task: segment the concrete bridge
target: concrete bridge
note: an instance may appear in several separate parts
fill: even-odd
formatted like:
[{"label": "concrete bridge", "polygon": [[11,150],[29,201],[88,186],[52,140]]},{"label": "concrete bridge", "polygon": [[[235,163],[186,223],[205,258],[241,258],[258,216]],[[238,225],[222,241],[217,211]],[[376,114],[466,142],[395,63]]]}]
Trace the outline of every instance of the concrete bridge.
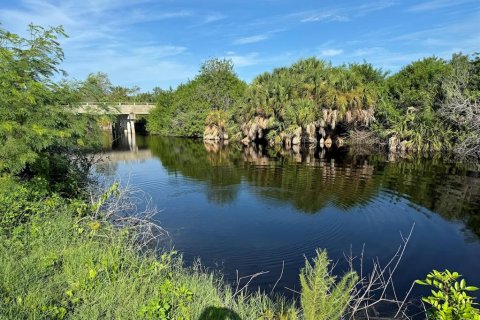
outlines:
[{"label": "concrete bridge", "polygon": [[108,126],[112,129],[114,133],[124,132],[128,134],[135,134],[135,121],[138,115],[148,115],[155,106],[155,103],[135,102],[82,102],[76,110],[76,112],[81,114],[83,113],[105,115],[116,115],[116,121]]},{"label": "concrete bridge", "polygon": [[82,102],[77,109],[78,114],[79,113],[110,114],[127,115],[133,114],[144,115],[149,114],[151,110],[155,107],[155,103],[137,102]]}]

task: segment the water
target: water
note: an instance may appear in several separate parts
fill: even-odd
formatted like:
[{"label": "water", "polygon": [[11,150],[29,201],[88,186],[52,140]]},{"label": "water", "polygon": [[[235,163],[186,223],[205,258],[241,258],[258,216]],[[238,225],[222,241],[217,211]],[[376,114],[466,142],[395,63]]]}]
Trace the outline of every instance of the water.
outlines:
[{"label": "water", "polygon": [[[480,174],[475,167],[457,164],[445,164],[439,159],[389,159],[384,155],[371,155],[345,150],[327,152],[319,150],[303,150],[299,153],[258,147],[247,148],[234,144],[228,146],[206,145],[201,141],[184,139],[137,136],[136,145],[116,142],[106,161],[96,168],[105,176],[128,182],[149,194],[159,211],[157,218],[169,232],[171,242],[189,264],[198,256],[205,267],[223,272],[226,280],[234,282],[237,278],[265,270],[269,272],[257,278],[252,284],[269,292],[283,271],[275,290],[291,296],[293,290],[299,290],[298,273],[306,258],[314,256],[316,247],[327,249],[331,259],[337,262],[336,272],[341,273],[348,268],[343,254],[360,255],[363,249],[366,270],[372,258],[377,258],[384,263],[390,259],[412,227],[413,232],[396,274],[395,283],[398,294],[405,293],[415,279],[423,278],[434,268],[455,270],[464,275],[469,284],[480,286]],[[422,287],[413,291],[414,297],[426,292]]]}]

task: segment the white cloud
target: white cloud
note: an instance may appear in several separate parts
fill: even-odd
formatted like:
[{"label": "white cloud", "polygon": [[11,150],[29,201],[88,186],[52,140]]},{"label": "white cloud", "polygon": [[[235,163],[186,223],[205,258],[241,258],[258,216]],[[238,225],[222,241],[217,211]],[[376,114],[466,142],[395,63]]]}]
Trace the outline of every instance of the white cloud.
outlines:
[{"label": "white cloud", "polygon": [[239,54],[228,55],[224,58],[231,59],[235,67],[243,67],[252,66],[260,63],[260,61],[258,58],[259,54],[255,52],[244,55],[237,55]]},{"label": "white cloud", "polygon": [[366,48],[358,48],[352,51],[349,55],[349,56],[354,57],[365,59],[365,57],[374,55],[379,54],[384,54],[384,53],[386,49],[382,47],[370,47]]},{"label": "white cloud", "polygon": [[[467,53],[471,53],[478,50],[480,35],[478,31],[478,13],[474,13],[471,17],[465,17],[462,21],[458,21],[454,23],[445,23],[434,28],[425,29],[397,36],[397,37],[390,38],[390,41],[405,44],[431,48],[438,52],[439,51],[451,50],[453,48],[460,48]],[[460,37],[457,35],[464,35]]]},{"label": "white cloud", "polygon": [[155,59],[166,57],[175,56],[180,54],[186,51],[187,47],[166,45],[162,46],[156,45],[147,45],[132,49],[132,53],[135,55],[152,58],[157,58]]},{"label": "white cloud", "polygon": [[137,9],[131,11],[125,19],[128,19],[127,24],[131,24],[148,22],[164,20],[170,19],[191,17],[194,16],[193,12],[188,10],[182,10],[162,12],[152,12],[145,10],[141,10]]},{"label": "white cloud", "polygon": [[411,11],[415,12],[428,11],[436,10],[461,5],[467,3],[477,2],[479,0],[454,0],[456,1],[448,0],[433,0],[429,1],[426,1],[422,2],[410,7],[408,10]]},{"label": "white cloud", "polygon": [[[301,58],[312,54],[308,53],[302,50],[295,50],[293,51],[286,51],[274,54],[268,55],[261,54],[257,52],[253,52],[242,54],[234,53],[225,55],[224,58],[231,59],[235,67],[242,68],[254,66],[260,66],[272,68],[292,63],[297,60]],[[260,72],[256,67],[254,76],[258,75]]]},{"label": "white cloud", "polygon": [[353,8],[353,12],[357,14],[358,15],[366,15],[370,13],[383,10],[393,6],[397,4],[399,2],[396,0],[381,0],[383,1],[372,2],[368,2],[361,5],[355,8]]},{"label": "white cloud", "polygon": [[[108,72],[113,83],[121,85],[144,85],[146,90],[151,85],[174,85],[194,76],[198,67],[199,56],[218,55],[230,58],[244,72],[259,73],[265,68],[272,68],[290,63],[299,58],[314,55],[331,58],[336,63],[365,60],[379,66],[395,69],[412,60],[434,54],[445,57],[455,50],[461,50],[466,53],[477,51],[480,40],[478,29],[480,7],[473,7],[480,0],[421,0],[402,6],[402,10],[412,12],[427,12],[431,10],[448,9],[442,19],[437,19],[424,29],[414,29],[419,24],[406,25],[394,21],[385,28],[374,28],[351,39],[341,31],[338,42],[328,42],[312,48],[312,43],[300,43],[289,53],[276,51],[277,33],[296,28],[305,28],[310,23],[325,23],[351,21],[353,29],[356,18],[393,7],[400,9],[401,0],[377,0],[360,2],[344,7],[340,2],[327,6],[320,2],[316,9],[290,13],[285,12],[270,16],[266,13],[259,12],[248,16],[255,19],[241,22],[235,17],[228,17],[219,12],[196,8],[182,7],[172,1],[141,0],[17,0],[15,6],[0,6],[0,20],[5,28],[13,32],[22,33],[30,22],[46,26],[63,25],[71,38],[60,40],[67,56],[63,66],[71,75],[81,79],[90,72],[101,71]],[[248,45],[271,39],[272,47],[260,52],[244,52]],[[317,41],[327,41],[329,36],[327,32],[318,35]],[[172,37],[177,31],[174,26],[184,28],[178,37]],[[137,24],[164,20],[165,23],[141,25]],[[471,5],[457,8],[453,6],[467,3]],[[149,2],[148,8],[139,4]],[[292,35],[288,34],[284,37],[289,40]],[[143,30],[136,35],[135,30]],[[458,12],[463,12],[461,19]]]},{"label": "white cloud", "polygon": [[330,22],[334,21],[343,22],[351,21],[352,17],[359,16],[363,16],[371,13],[376,11],[380,11],[393,6],[397,4],[397,0],[381,0],[383,1],[370,2],[355,6],[333,8],[329,9],[300,12],[292,15],[295,16],[300,16],[300,22],[304,23],[307,22]]},{"label": "white cloud", "polygon": [[318,13],[310,14],[300,20],[300,22],[304,23],[307,22],[330,21],[337,21],[342,22],[351,20],[346,15],[333,13],[334,12],[320,12]]},{"label": "white cloud", "polygon": [[[92,72],[102,71],[108,73],[113,83],[124,86],[139,85],[145,89],[149,89],[153,84],[165,86],[178,83],[194,76],[197,68],[196,64],[185,63],[188,50],[186,46],[154,41],[142,40],[142,37],[134,38],[125,35],[125,31],[131,30],[131,26],[140,22],[148,22],[169,19],[181,19],[191,17],[198,20],[204,18],[191,11],[182,9],[169,11],[168,10],[148,12],[140,8],[137,4],[151,0],[124,0],[120,1],[94,0],[79,1],[69,0],[58,2],[51,0],[22,0],[16,9],[0,9],[0,20],[5,28],[16,33],[25,34],[25,28],[30,23],[46,26],[64,25],[66,32],[72,37],[60,40],[65,53],[66,58],[62,66],[73,78],[82,79]],[[211,16],[204,19],[210,21],[221,18],[217,15],[216,17]]]},{"label": "white cloud", "polygon": [[331,57],[341,55],[344,51],[341,49],[335,49],[332,48],[328,49],[324,49],[320,51],[319,56],[324,57]]},{"label": "white cloud", "polygon": [[227,18],[227,16],[219,13],[214,13],[210,14],[207,14],[204,18],[204,23],[211,23],[217,21],[222,20]]},{"label": "white cloud", "polygon": [[403,66],[413,61],[414,61],[430,55],[425,51],[420,51],[407,53],[393,50],[383,47],[377,46],[375,47],[357,48],[350,51],[344,55],[345,59],[352,62],[356,62],[367,61],[377,67],[380,67],[384,70],[397,71]]},{"label": "white cloud", "polygon": [[175,60],[176,55],[184,51],[184,47],[164,46],[155,46],[139,47],[131,49],[123,45],[118,48],[107,48],[100,50],[89,50],[84,52],[82,56],[76,56],[69,59],[67,71],[74,75],[83,79],[88,73],[100,71],[106,72],[115,84],[126,86],[138,85],[144,89],[150,89],[152,84],[164,87],[181,82],[193,77],[197,71],[197,66],[182,63]]},{"label": "white cloud", "polygon": [[239,38],[233,41],[233,44],[237,45],[241,45],[255,43],[263,41],[268,39],[271,37],[267,34],[258,34],[260,35],[256,35],[240,38]]}]

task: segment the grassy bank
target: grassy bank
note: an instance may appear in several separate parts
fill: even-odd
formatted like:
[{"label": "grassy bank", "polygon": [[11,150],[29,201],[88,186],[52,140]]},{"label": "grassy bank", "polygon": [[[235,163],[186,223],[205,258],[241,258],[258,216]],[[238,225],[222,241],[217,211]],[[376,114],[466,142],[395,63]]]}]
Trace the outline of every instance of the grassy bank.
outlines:
[{"label": "grassy bank", "polygon": [[0,316],[6,319],[214,319],[245,319],[272,318],[279,306],[264,295],[255,294],[246,299],[243,292],[234,296],[234,292],[222,282],[221,277],[202,271],[199,266],[187,268],[183,266],[181,258],[171,251],[156,255],[151,252],[139,254],[133,235],[126,229],[115,229],[106,221],[92,219],[89,215],[90,207],[80,200],[67,200],[54,195],[36,192],[9,179],[2,178],[0,194],[0,205],[3,212],[0,245]]},{"label": "grassy bank", "polygon": [[[115,191],[104,193],[89,202],[81,198],[64,198],[41,187],[45,184],[39,179],[23,182],[11,177],[0,177],[0,313],[0,319],[181,319],[210,320],[273,319],[296,320],[364,319],[371,306],[388,301],[387,296],[373,294],[380,289],[388,290],[390,284],[384,278],[390,278],[387,268],[378,270],[361,280],[353,270],[339,278],[332,275],[332,265],[325,251],[318,251],[312,263],[307,261],[299,276],[301,287],[298,302],[289,302],[281,297],[274,297],[259,291],[252,292],[241,286],[234,289],[230,284],[223,282],[221,275],[208,272],[197,263],[192,266],[184,266],[180,255],[173,251],[139,250],[139,229],[125,224],[121,229],[114,225],[99,205],[115,195]],[[478,289],[467,285],[457,273],[435,271],[418,284],[434,286],[438,291],[432,296],[424,298],[425,303],[439,306],[430,310],[430,319],[479,319],[480,315],[468,293]],[[399,308],[398,319],[408,319],[408,308]],[[438,316],[447,311],[447,317]],[[448,299],[447,308],[443,307]]]}]

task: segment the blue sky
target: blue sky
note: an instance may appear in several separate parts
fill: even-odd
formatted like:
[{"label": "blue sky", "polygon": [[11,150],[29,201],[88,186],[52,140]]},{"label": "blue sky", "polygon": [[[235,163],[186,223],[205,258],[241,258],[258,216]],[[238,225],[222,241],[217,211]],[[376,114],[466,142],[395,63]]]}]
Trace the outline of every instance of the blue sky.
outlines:
[{"label": "blue sky", "polygon": [[385,70],[395,71],[411,61],[433,55],[448,58],[454,52],[472,53],[480,50],[480,0],[410,0],[358,1],[246,0],[240,1],[226,0],[184,1],[162,0],[64,0],[2,0],[0,7],[0,19],[4,29],[21,34],[29,22],[46,26],[63,25],[70,38],[61,40],[66,56],[63,66],[71,78],[83,79],[91,72],[102,71],[108,73],[114,84],[126,86],[137,85],[146,91],[156,86],[164,88],[177,85],[195,76],[202,61],[212,57],[232,58],[237,73],[243,80],[250,81],[259,73],[292,63],[300,58],[315,56],[339,64],[366,60]]}]

